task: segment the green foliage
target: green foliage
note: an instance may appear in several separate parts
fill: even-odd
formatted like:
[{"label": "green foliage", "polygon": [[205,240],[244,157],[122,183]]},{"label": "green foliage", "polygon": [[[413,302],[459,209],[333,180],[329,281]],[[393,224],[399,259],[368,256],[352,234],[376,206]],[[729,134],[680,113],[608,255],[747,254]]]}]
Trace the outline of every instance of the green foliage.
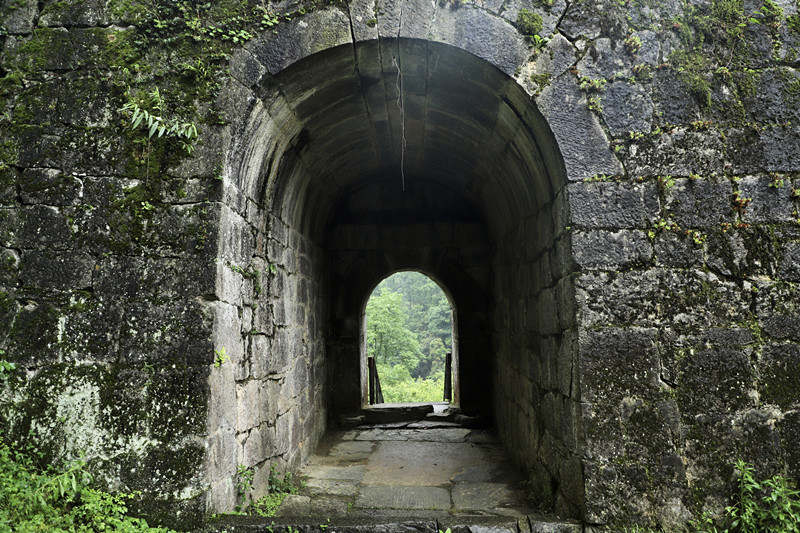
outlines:
[{"label": "green foliage", "polygon": [[442,401],[444,366],[446,352],[452,349],[452,314],[449,302],[440,287],[428,277],[417,272],[400,272],[386,279],[378,285],[369,300],[366,311],[368,355],[376,357],[384,398],[388,402],[425,401]]},{"label": "green foliage", "polygon": [[551,74],[548,72],[544,73],[536,74],[531,74],[530,80],[536,87],[536,94],[540,93],[543,89],[550,85],[551,81]]},{"label": "green foliage", "polygon": [[529,37],[539,34],[543,28],[543,21],[540,15],[524,8],[519,11],[516,23],[521,33]]},{"label": "green foliage", "polygon": [[385,402],[390,403],[437,401],[441,401],[443,397],[444,385],[443,371],[429,378],[412,378],[407,369],[399,365],[392,366],[378,364],[378,371],[381,381],[382,390]]},{"label": "green foliage", "polygon": [[636,35],[630,35],[624,42],[624,46],[627,52],[632,55],[637,53],[643,44],[640,37]]},{"label": "green foliage", "polygon": [[[786,477],[779,475],[760,481],[755,478],[753,466],[740,459],[735,465],[738,481],[738,490],[735,503],[727,507],[723,516],[716,519],[704,512],[698,519],[691,521],[683,531],[690,533],[800,533],[800,492],[794,488]],[[627,533],[656,533],[663,530],[644,526],[634,526],[622,529]]]},{"label": "green foliage", "polygon": [[800,35],[800,13],[787,17],[787,25],[790,30],[797,35]]},{"label": "green foliage", "polygon": [[412,377],[428,377],[437,372],[442,371],[446,352],[452,349],[452,311],[448,300],[441,288],[432,280],[419,272],[406,271],[398,273],[386,279],[378,286],[378,290],[391,290],[402,295],[401,302],[406,316],[405,327],[416,335],[420,348],[420,357],[415,366],[409,368]]},{"label": "green foliage", "polygon": [[598,79],[594,79],[586,76],[582,76],[579,80],[579,85],[582,90],[589,92],[598,92],[604,90],[607,84],[607,80],[602,78]]},{"label": "green foliage", "polygon": [[230,357],[227,355],[225,347],[220,348],[215,350],[214,367],[218,368],[222,366],[222,365],[230,360]]},{"label": "green foliage", "polygon": [[255,472],[252,467],[247,467],[244,465],[237,465],[237,492],[240,498],[244,498],[249,493],[252,488],[252,484]]},{"label": "green foliage", "polygon": [[376,362],[387,364],[399,364],[407,368],[413,368],[419,360],[421,354],[418,338],[406,325],[407,321],[407,314],[401,294],[384,288],[380,288],[369,299],[366,310],[367,324],[367,346],[368,354],[376,358]]},{"label": "green foliage", "polygon": [[271,464],[268,482],[269,493],[256,501],[253,505],[251,510],[254,514],[264,517],[270,517],[274,516],[287,495],[292,494],[297,494],[302,487],[303,483],[296,480],[291,472],[287,472],[285,475],[281,476],[277,471],[274,464]]},{"label": "green foliage", "polygon": [[190,154],[193,150],[193,143],[198,135],[196,125],[192,122],[182,122],[174,117],[166,118],[160,115],[164,112],[165,103],[158,88],[156,87],[145,94],[128,91],[128,100],[119,110],[127,119],[127,127],[135,131],[139,130],[147,132],[147,139],[164,137],[177,139],[183,149]]},{"label": "green foliage", "polygon": [[84,468],[84,463],[77,462],[61,470],[52,469],[41,471],[35,467],[31,455],[13,450],[0,439],[0,531],[32,532],[37,531],[62,532],[98,532],[102,531],[137,532],[170,532],[163,528],[151,528],[144,520],[128,516],[126,502],[133,494],[111,494],[91,487],[92,479]]},{"label": "green foliage", "polygon": [[792,487],[785,476],[777,475],[762,481],[756,480],[752,466],[739,459],[736,464],[738,476],[738,502],[734,505],[726,508],[726,514],[730,521],[729,525],[725,532],[746,533],[757,533],[769,531],[785,533],[800,533],[800,493]]},{"label": "green foliage", "polygon": [[[4,380],[8,379],[9,375],[16,369],[16,364],[8,361],[4,359],[0,359],[0,380]],[[0,357],[5,356],[5,350],[0,349]]]}]

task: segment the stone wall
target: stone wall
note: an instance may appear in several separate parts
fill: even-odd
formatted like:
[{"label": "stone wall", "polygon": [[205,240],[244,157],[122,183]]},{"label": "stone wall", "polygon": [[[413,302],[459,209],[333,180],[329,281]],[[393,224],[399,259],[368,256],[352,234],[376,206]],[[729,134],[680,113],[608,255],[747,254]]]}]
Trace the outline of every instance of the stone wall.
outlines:
[{"label": "stone wall", "polygon": [[796,3],[780,2],[781,14],[773,14],[759,2],[713,2],[682,6],[672,1],[640,7],[629,15],[584,3],[571,6],[560,26],[580,57],[573,68],[622,168],[569,185],[578,328],[578,352],[584,446],[583,467],[587,521],[612,522],[623,516],[640,516],[669,530],[702,511],[719,512],[734,487],[733,463],[739,457],[755,464],[759,475],[786,473],[797,480],[797,382],[792,367],[798,342],[787,314],[797,306],[792,250],[798,237],[796,185],[798,162],[792,155],[797,138],[795,85],[797,60]]},{"label": "stone wall", "polygon": [[[31,437],[52,457],[67,459],[85,451],[108,486],[144,491],[141,508],[151,516],[178,520],[234,505],[237,467],[256,467],[260,492],[270,461],[290,469],[311,452],[330,414],[358,403],[354,376],[344,405],[328,385],[357,367],[358,309],[375,283],[396,268],[421,268],[444,283],[458,306],[460,343],[488,349],[461,381],[462,399],[493,375],[493,414],[511,454],[528,469],[542,503],[596,525],[642,519],[668,529],[704,511],[720,512],[733,489],[733,460],[749,459],[763,475],[780,472],[799,478],[798,259],[800,20],[796,1],[590,1],[447,3],[360,0],[338,7],[309,6],[267,29],[251,11],[237,19],[238,3],[216,2],[199,22],[220,32],[190,33],[197,22],[168,2],[58,2],[25,0],[2,7],[0,75],[0,348],[17,366],[2,394],[1,428],[15,441]],[[440,220],[440,228],[404,222],[375,241],[348,249],[335,233],[381,236],[378,224],[361,233],[363,220],[336,220],[341,201],[366,182],[395,178],[401,153],[409,176],[448,186],[474,208],[471,220]],[[179,136],[149,137],[122,107],[133,102],[199,126],[200,137],[190,155]],[[540,40],[514,27],[523,8],[541,16]],[[440,255],[415,246],[414,231],[432,240],[440,229],[459,238],[437,240]],[[475,255],[450,224],[467,222],[482,240]]]},{"label": "stone wall", "polygon": [[553,508],[562,516],[581,516],[583,509],[583,482],[581,464],[582,438],[580,392],[576,354],[577,342],[570,237],[566,227],[568,209],[564,189],[536,214],[509,234],[501,243],[493,262],[494,278],[493,339],[497,361],[494,379],[496,416],[498,429],[514,459],[529,470],[532,492],[536,501],[544,508]]},{"label": "stone wall", "polygon": [[[259,498],[267,492],[270,469],[289,470],[297,468],[313,451],[325,430],[327,421],[326,382],[326,328],[328,307],[325,259],[319,246],[275,216],[269,216],[248,202],[253,209],[247,214],[253,222],[224,208],[220,234],[220,251],[217,283],[220,297],[214,304],[214,323],[212,329],[216,358],[210,376],[209,450],[206,460],[207,475],[211,483],[208,506],[215,509],[231,509],[245,497]],[[253,472],[253,493],[237,494],[237,484],[244,468]]]}]

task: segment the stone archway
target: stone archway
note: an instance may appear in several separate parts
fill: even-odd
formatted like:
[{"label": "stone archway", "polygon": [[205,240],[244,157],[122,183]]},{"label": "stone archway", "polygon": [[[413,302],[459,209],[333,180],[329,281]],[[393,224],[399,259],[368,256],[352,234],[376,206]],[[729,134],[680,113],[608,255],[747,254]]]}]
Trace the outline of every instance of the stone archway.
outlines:
[{"label": "stone archway", "polygon": [[480,9],[457,9],[421,3],[410,11],[393,4],[374,21],[356,4],[348,16],[336,9],[320,10],[249,43],[232,61],[233,82],[222,98],[233,125],[224,177],[219,258],[246,271],[267,273],[256,290],[255,279],[229,284],[231,268],[219,268],[218,285],[223,288],[215,328],[216,345],[234,345],[235,358],[243,362],[238,377],[212,372],[209,469],[211,509],[229,509],[235,500],[233,477],[237,463],[256,469],[256,487],[272,461],[292,468],[311,453],[331,417],[361,407],[359,372],[361,298],[382,273],[408,268],[429,271],[450,288],[459,311],[461,406],[493,419],[517,462],[529,469],[542,496],[565,514],[580,516],[583,502],[580,450],[580,388],[572,379],[576,349],[567,192],[567,181],[619,169],[605,139],[565,67],[552,82],[562,94],[544,91],[538,103],[549,112],[552,131],[530,94],[510,76],[524,67],[530,54],[524,40],[508,22]]}]

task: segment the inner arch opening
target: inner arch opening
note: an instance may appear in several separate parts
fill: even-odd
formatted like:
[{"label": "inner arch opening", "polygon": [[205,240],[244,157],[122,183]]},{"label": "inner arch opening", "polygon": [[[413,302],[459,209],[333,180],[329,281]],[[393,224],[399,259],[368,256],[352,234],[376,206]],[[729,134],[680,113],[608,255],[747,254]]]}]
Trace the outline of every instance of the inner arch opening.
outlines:
[{"label": "inner arch opening", "polygon": [[[246,430],[272,432],[260,442],[272,442],[271,459],[295,467],[312,453],[326,428],[364,406],[362,331],[364,305],[373,289],[388,273],[411,269],[427,273],[445,287],[458,316],[453,332],[458,341],[457,383],[461,410],[492,421],[516,462],[528,473],[543,506],[553,505],[564,515],[579,516],[582,503],[580,397],[574,360],[577,341],[573,300],[571,245],[566,225],[568,204],[564,165],[553,135],[530,96],[515,81],[490,63],[450,45],[414,39],[382,39],[335,47],[306,57],[257,85],[229,162],[228,205],[221,225],[254,234],[252,249],[232,238],[223,251],[233,263],[269,266],[270,286],[254,297],[254,318],[267,314],[274,328],[245,344],[246,359],[264,371],[262,380],[277,396],[265,401],[251,377],[236,398],[239,406],[261,402],[267,412],[263,425],[234,431],[233,439]],[[402,98],[398,93],[398,65],[402,79]]]},{"label": "inner arch opening", "polygon": [[362,322],[361,365],[362,405],[412,403],[434,403],[443,407],[458,404],[458,382],[452,378],[457,375],[458,364],[457,339],[454,335],[455,310],[445,290],[430,277],[418,271],[406,270],[385,277],[373,290],[365,303]]}]

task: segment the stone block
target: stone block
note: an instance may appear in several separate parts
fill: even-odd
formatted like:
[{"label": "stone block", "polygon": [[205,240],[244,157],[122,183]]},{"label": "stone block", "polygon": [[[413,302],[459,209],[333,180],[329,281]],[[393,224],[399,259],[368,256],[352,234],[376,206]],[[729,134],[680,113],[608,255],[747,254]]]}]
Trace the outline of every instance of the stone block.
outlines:
[{"label": "stone block", "polygon": [[779,274],[781,278],[787,281],[800,281],[800,243],[796,242],[790,242],[783,245],[782,254],[779,270]]},{"label": "stone block", "polygon": [[784,450],[786,450],[789,475],[796,480],[800,474],[800,447],[797,446],[797,442],[800,442],[800,411],[796,410],[786,413],[782,421],[778,422],[778,426]]},{"label": "stone block", "polygon": [[259,409],[253,406],[261,405],[260,382],[256,380],[251,380],[241,384],[236,384],[237,423],[236,428],[238,432],[245,432],[259,425],[260,424],[259,413]]},{"label": "stone block", "polygon": [[[3,55],[9,66],[27,69],[36,69],[63,71],[84,68],[107,68],[122,54],[126,53],[127,40],[131,38],[133,30],[114,28],[60,28],[40,28],[29,37],[22,37],[7,41]],[[49,50],[53,53],[42,54],[40,50]]]},{"label": "stone block", "polygon": [[375,13],[375,0],[357,0],[348,4],[349,13],[354,35],[356,42],[363,41],[376,40],[378,36],[377,19]]},{"label": "stone block", "polygon": [[565,73],[544,89],[537,99],[537,103],[554,134],[564,160],[569,181],[581,181],[601,174],[615,175],[623,173],[623,167],[611,151],[609,141],[593,114],[587,109],[585,96],[579,89],[576,81],[571,74]]},{"label": "stone block", "polygon": [[293,19],[290,23],[279,25],[276,32],[266,32],[260,37],[249,42],[246,47],[265,67],[270,74],[275,75],[290,65],[314,53],[343,44],[351,42],[350,21],[346,15],[337,9],[325,9],[310,12],[307,16]]},{"label": "stone block", "polygon": [[63,173],[56,169],[27,169],[22,172],[22,178],[20,182],[22,201],[28,204],[46,204],[50,206],[64,206],[78,203],[83,193],[83,182],[77,178]]},{"label": "stone block", "polygon": [[694,243],[690,237],[681,235],[672,231],[661,231],[656,234],[654,242],[654,247],[655,265],[660,266],[684,268],[700,267],[703,262],[704,256],[702,247]]},{"label": "stone block", "polygon": [[245,355],[243,338],[241,331],[240,320],[237,307],[220,301],[212,303],[213,315],[213,322],[211,334],[214,344],[216,350],[224,353],[231,366],[236,367],[242,364]]},{"label": "stone block", "polygon": [[102,0],[89,0],[78,2],[64,2],[52,1],[43,3],[43,7],[39,15],[39,26],[73,27],[78,26],[82,27],[103,25],[107,23],[106,10],[106,2]]},{"label": "stone block", "polygon": [[576,49],[569,40],[559,33],[555,33],[548,43],[544,53],[538,55],[536,59],[535,68],[536,73],[549,73],[551,78],[556,78],[565,72],[575,63],[576,57]]},{"label": "stone block", "polygon": [[800,362],[800,345],[793,343],[787,344],[770,344],[765,346],[762,353],[762,358],[759,367],[760,372],[759,389],[761,401],[768,404],[775,404],[784,409],[794,409],[800,407]]},{"label": "stone block", "polygon": [[660,208],[656,187],[651,183],[632,185],[613,182],[590,182],[569,184],[569,201],[573,225],[594,229],[607,228],[611,229],[646,228],[658,216]]},{"label": "stone block", "polygon": [[723,222],[733,223],[733,210],[731,202],[733,197],[733,190],[729,181],[694,180],[688,179],[676,179],[674,185],[668,192],[667,209],[673,213],[673,218],[678,225],[684,228],[698,228],[716,226]]},{"label": "stone block", "polygon": [[13,362],[30,366],[41,365],[51,362],[55,362],[58,358],[59,325],[61,313],[53,304],[45,303],[28,302],[18,311],[7,340],[6,358]]},{"label": "stone block", "polygon": [[560,24],[560,29],[570,40],[574,40],[580,37],[591,40],[595,39],[601,35],[601,22],[603,18],[593,3],[584,4],[580,3],[570,5]]},{"label": "stone block", "polygon": [[580,231],[573,233],[572,244],[573,257],[579,266],[586,269],[618,269],[638,264],[647,263],[651,261],[653,254],[653,248],[645,232],[636,230],[624,230],[615,232],[599,231]]},{"label": "stone block", "polygon": [[290,494],[285,497],[278,511],[277,516],[286,517],[303,517],[311,515],[311,498],[307,496]]},{"label": "stone block", "polygon": [[509,76],[513,76],[517,68],[526,62],[528,55],[526,43],[516,28],[504,20],[490,15],[481,9],[468,6],[461,9],[441,9],[437,11],[436,23],[432,27],[428,38],[433,41],[448,44],[464,50],[490,63]]},{"label": "stone block", "polygon": [[512,24],[516,24],[520,10],[525,9],[542,17],[542,29],[538,34],[542,36],[549,36],[554,33],[557,37],[561,35],[555,30],[567,6],[566,0],[554,0],[550,3],[540,3],[534,0],[515,0],[508,3],[503,3],[502,8],[498,14],[507,20]]},{"label": "stone block", "polygon": [[5,4],[0,10],[0,21],[9,34],[27,34],[33,32],[33,24],[38,12],[38,2],[35,0],[22,0],[21,2],[9,3]]},{"label": "stone block", "polygon": [[734,348],[726,346],[692,349],[687,350],[682,360],[678,362],[678,400],[682,416],[687,419],[702,413],[728,413],[754,405],[754,399],[750,392],[756,389],[755,373],[750,360],[750,349]]},{"label": "stone block", "polygon": [[559,279],[556,285],[556,302],[558,313],[559,330],[562,331],[573,327],[576,323],[576,306],[574,281],[572,277],[567,276]]},{"label": "stone block", "polygon": [[793,220],[793,204],[791,196],[791,184],[787,183],[779,187],[770,186],[773,182],[771,178],[750,176],[741,179],[739,186],[741,196],[752,200],[742,213],[742,219],[749,223],[768,223],[785,222]]},{"label": "stone block", "polygon": [[632,84],[628,81],[617,81],[610,84],[602,96],[602,116],[612,136],[616,137],[626,135],[629,131],[650,132],[651,128],[654,106],[649,93],[640,84]]},{"label": "stone block", "polygon": [[[561,395],[565,397],[570,397],[579,390],[578,383],[574,381],[577,377],[576,374],[577,370],[574,363],[577,357],[578,350],[577,335],[576,330],[569,330],[564,333],[558,346],[557,364],[558,374],[558,390]],[[572,398],[577,401],[580,398]]]},{"label": "stone block", "polygon": [[796,342],[800,342],[800,317],[792,315],[780,314],[776,314],[768,316],[762,317],[759,320],[762,331],[768,336],[776,340],[791,340]]},{"label": "stone block", "polygon": [[536,308],[536,313],[538,317],[538,326],[537,331],[543,335],[553,335],[560,332],[558,317],[558,308],[556,304],[555,291],[548,288],[540,292],[537,299]]},{"label": "stone block", "polygon": [[96,261],[91,255],[80,252],[56,252],[44,250],[32,250],[23,252],[20,279],[23,286],[31,290],[71,292],[75,290],[88,289],[92,287],[92,275]]},{"label": "stone block", "polygon": [[247,49],[239,49],[231,56],[230,65],[230,71],[232,76],[248,87],[258,84],[263,78],[266,73],[266,69]]},{"label": "stone block", "polygon": [[440,487],[410,486],[382,486],[376,485],[362,491],[356,499],[354,507],[363,508],[404,509],[420,509],[449,510],[451,505],[449,491]]},{"label": "stone block", "polygon": [[28,247],[45,247],[55,250],[63,250],[69,248],[74,240],[68,219],[64,213],[56,207],[46,206],[34,206],[23,210],[24,222],[19,236]]},{"label": "stone block", "polygon": [[649,328],[632,328],[610,328],[594,331],[582,331],[579,336],[580,377],[582,401],[597,404],[614,405],[624,396],[649,396],[659,389],[659,373],[660,363],[655,342],[656,330]]}]

